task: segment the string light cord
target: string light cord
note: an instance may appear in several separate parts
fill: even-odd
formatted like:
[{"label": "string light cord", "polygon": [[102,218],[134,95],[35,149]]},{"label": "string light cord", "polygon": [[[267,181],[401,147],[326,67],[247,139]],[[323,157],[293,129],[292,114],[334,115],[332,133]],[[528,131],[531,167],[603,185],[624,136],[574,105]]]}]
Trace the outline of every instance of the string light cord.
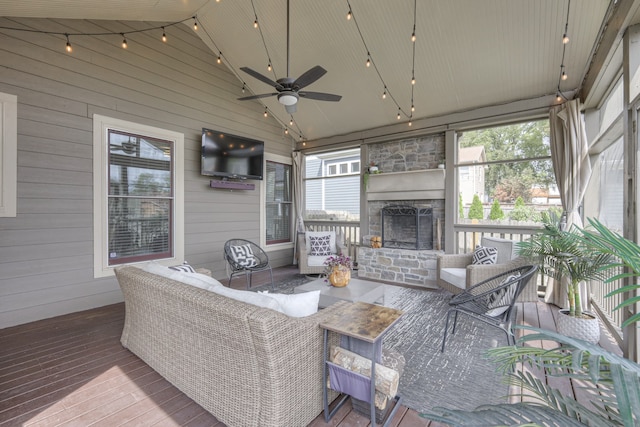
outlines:
[{"label": "string light cord", "polygon": [[411,36],[411,40],[413,45],[412,60],[412,74],[411,97],[411,113],[409,119],[411,122],[413,115],[415,109],[414,100],[415,76],[415,67],[416,45],[416,37],[415,32],[416,28],[417,6],[417,0],[414,0],[414,15],[413,32]]},{"label": "string light cord", "polygon": [[268,65],[269,71],[273,71],[274,79],[278,77],[275,71],[275,68],[271,59],[269,52],[261,26],[255,24],[258,23],[258,18],[257,13],[255,7],[254,0],[251,0],[251,3],[255,17],[254,26],[259,30],[262,41],[267,57],[268,61]]},{"label": "string light cord", "polygon": [[383,78],[369,49],[356,18],[356,14],[354,13],[349,0],[346,0],[351,15],[351,19],[354,23],[358,33],[364,46],[368,56],[368,60],[373,67],[385,90],[386,95],[390,97],[398,109],[405,117],[409,118],[412,116],[406,113],[401,107],[399,103],[393,95],[391,91]]},{"label": "string light cord", "polygon": [[561,82],[567,78],[565,71],[565,63],[564,65],[566,51],[566,47],[569,41],[568,34],[568,25],[570,9],[571,0],[568,0],[567,4],[566,23],[565,21],[564,33],[562,37],[562,55],[559,75],[558,76],[556,96],[556,101],[561,102],[564,98],[564,102],[569,100],[563,93],[560,88]]}]

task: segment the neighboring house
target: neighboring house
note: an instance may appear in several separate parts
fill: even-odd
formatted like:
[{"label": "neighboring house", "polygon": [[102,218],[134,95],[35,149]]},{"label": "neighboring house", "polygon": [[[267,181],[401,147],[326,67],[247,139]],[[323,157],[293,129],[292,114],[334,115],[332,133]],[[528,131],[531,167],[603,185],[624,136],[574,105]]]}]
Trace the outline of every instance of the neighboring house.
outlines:
[{"label": "neighboring house", "polygon": [[486,155],[484,146],[476,146],[474,147],[460,148],[458,152],[458,163],[465,166],[458,167],[459,175],[459,191],[462,195],[463,204],[471,204],[474,194],[478,195],[481,201],[486,202],[485,191],[485,165],[473,165],[477,163],[486,162]]}]

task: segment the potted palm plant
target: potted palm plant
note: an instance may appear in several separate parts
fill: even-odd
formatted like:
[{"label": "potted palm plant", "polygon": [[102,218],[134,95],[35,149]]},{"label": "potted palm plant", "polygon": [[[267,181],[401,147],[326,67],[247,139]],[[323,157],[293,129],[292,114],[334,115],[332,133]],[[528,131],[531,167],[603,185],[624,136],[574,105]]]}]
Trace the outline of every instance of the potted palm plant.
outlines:
[{"label": "potted palm plant", "polygon": [[606,278],[603,267],[609,264],[614,257],[611,253],[599,250],[588,241],[580,228],[574,226],[567,230],[562,229],[559,216],[555,212],[543,213],[542,220],[544,227],[540,232],[532,236],[529,240],[518,243],[518,251],[520,255],[536,261],[540,266],[540,270],[546,275],[556,280],[558,284],[566,286],[569,309],[561,310],[561,315],[558,321],[558,331],[563,334],[596,343],[599,339],[600,329],[597,317],[590,313],[584,313],[582,309],[582,296],[580,290],[582,283],[592,280],[602,280]]},{"label": "potted palm plant", "polygon": [[[516,327],[533,331],[519,339],[518,344],[528,342],[533,344],[540,340],[553,340],[559,344],[556,348],[546,349],[523,345],[491,349],[487,352],[517,390],[526,389],[533,398],[521,403],[512,404],[484,405],[472,411],[461,411],[435,407],[430,414],[421,414],[426,418],[453,426],[490,425],[538,425],[563,427],[588,425],[605,427],[616,426],[632,427],[640,425],[640,365],[591,343],[541,329],[518,326]],[[612,281],[625,277],[640,277],[640,245],[612,232],[596,220],[589,220],[592,230],[576,229],[582,236],[583,244],[588,245],[591,250],[603,252],[612,256],[611,261],[602,267],[603,270],[624,267],[627,271],[606,280]],[[522,366],[531,366],[545,372],[548,377],[569,377],[580,380],[582,392],[590,396],[588,405],[583,405],[562,389],[554,388],[554,382],[541,379],[521,369]],[[622,292],[640,290],[640,284],[631,284],[612,291],[608,296]],[[634,304],[637,300],[631,292],[630,297],[619,304],[618,309]],[[623,327],[640,321],[640,314],[636,313],[624,322]]]}]

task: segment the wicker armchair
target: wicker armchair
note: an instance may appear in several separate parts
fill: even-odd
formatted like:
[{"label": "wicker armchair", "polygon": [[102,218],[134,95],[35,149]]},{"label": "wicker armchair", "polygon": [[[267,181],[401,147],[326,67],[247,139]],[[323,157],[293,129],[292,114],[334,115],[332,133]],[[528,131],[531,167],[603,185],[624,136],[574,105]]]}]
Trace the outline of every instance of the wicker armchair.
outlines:
[{"label": "wicker armchair", "polygon": [[347,248],[344,242],[341,234],[336,234],[335,231],[328,231],[324,232],[317,232],[298,233],[298,264],[300,274],[323,274],[325,270],[324,260],[329,256],[312,256],[311,254],[309,238],[310,236],[319,235],[325,233],[329,235],[333,234],[335,241],[335,248],[331,248],[331,255],[343,254],[347,254]]},{"label": "wicker armchair", "polygon": [[444,353],[451,315],[453,318],[453,324],[451,334],[455,332],[459,312],[505,331],[507,338],[508,345],[515,345],[515,339],[512,328],[517,312],[516,300],[537,271],[537,266],[527,265],[505,272],[481,282],[470,288],[454,296],[449,303],[451,307],[447,313],[441,350]]}]

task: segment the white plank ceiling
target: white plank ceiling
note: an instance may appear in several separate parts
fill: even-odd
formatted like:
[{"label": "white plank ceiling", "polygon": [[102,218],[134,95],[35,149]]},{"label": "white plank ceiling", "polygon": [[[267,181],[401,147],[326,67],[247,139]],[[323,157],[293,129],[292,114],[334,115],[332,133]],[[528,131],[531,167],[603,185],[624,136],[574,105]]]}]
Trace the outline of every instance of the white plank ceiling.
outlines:
[{"label": "white plank ceiling", "polygon": [[[314,65],[322,65],[328,73],[306,89],[310,91],[335,93],[344,96],[338,103],[300,99],[294,118],[306,139],[317,139],[395,124],[399,106],[402,110],[402,121],[408,121],[413,91],[414,120],[516,101],[552,96],[556,93],[563,56],[562,38],[567,17],[567,0],[419,0],[291,0],[290,75],[295,78]],[[141,20],[152,26],[196,16],[200,24],[199,36],[215,52],[222,51],[224,63],[238,76],[237,96],[274,92],[273,88],[238,70],[242,66],[250,67],[274,80],[286,76],[286,0],[0,0],[0,16],[103,20]],[[575,0],[570,3],[568,25],[570,43],[566,45],[564,64],[569,79],[560,83],[560,89],[568,93],[579,90],[587,72],[610,1],[606,0]],[[289,116],[273,96],[260,101],[283,123],[289,124]],[[413,50],[411,39],[416,4],[415,87],[411,85]],[[365,67],[368,49],[375,66]],[[385,83],[391,96],[381,99]],[[345,19],[350,6],[355,19]],[[241,93],[243,80],[251,92]],[[257,15],[260,31],[252,26]],[[270,58],[273,72],[266,70]]]}]

